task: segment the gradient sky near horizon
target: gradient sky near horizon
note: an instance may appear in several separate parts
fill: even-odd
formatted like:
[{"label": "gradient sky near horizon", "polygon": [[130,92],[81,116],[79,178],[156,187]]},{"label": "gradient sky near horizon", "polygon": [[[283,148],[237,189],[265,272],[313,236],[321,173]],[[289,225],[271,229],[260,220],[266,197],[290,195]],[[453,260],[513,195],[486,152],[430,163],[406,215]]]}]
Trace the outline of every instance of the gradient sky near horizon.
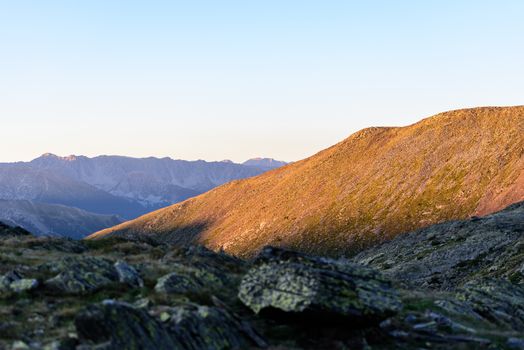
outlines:
[{"label": "gradient sky near horizon", "polygon": [[0,162],[31,159],[43,153],[96,155],[111,154],[214,160],[231,159],[239,162],[258,155],[291,161],[301,159],[333,144],[364,127],[406,125],[444,110],[485,105],[524,105],[524,1],[445,0],[439,1],[369,1],[247,0],[144,1],[122,0],[58,1],[0,0]]}]

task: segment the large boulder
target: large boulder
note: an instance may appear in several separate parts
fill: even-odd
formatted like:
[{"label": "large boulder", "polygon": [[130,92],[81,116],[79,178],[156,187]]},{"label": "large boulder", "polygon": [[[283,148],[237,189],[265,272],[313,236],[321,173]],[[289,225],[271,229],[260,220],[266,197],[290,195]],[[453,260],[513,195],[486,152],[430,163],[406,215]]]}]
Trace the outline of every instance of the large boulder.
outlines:
[{"label": "large boulder", "polygon": [[255,266],[246,274],[241,283],[238,295],[241,301],[256,313],[267,311],[281,311],[287,313],[307,313],[324,316],[331,320],[344,319],[364,323],[368,321],[377,322],[399,311],[402,306],[399,296],[389,281],[383,278],[381,274],[373,269],[352,263],[322,258],[311,257],[306,255],[281,249],[267,247],[261,253],[255,262]]},{"label": "large boulder", "polygon": [[125,303],[112,301],[105,301],[101,303],[89,306],[78,315],[75,320],[75,324],[80,341],[86,344],[94,344],[97,349],[111,350],[126,349],[133,349],[156,350],[184,349],[181,345],[159,321],[148,315],[144,310],[137,308]]}]

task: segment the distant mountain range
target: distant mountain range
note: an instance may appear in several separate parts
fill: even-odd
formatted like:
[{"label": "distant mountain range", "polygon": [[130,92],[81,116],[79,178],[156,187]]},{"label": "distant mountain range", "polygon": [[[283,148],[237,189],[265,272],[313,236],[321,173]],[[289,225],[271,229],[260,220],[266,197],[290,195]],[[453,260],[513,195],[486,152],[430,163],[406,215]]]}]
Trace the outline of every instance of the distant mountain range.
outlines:
[{"label": "distant mountain range", "polygon": [[251,166],[264,169],[269,169],[267,170],[278,168],[288,164],[288,163],[282,161],[278,161],[274,159],[270,158],[253,158],[249,160],[248,160],[241,164]]},{"label": "distant mountain range", "polygon": [[0,199],[0,221],[13,226],[18,226],[22,227],[36,235],[60,236],[72,238],[76,239],[80,239],[91,233],[104,228],[116,225],[124,221],[116,215],[104,215],[91,213],[77,208],[60,205],[41,203],[24,200],[4,200]]},{"label": "distant mountain range", "polygon": [[[146,213],[200,194],[229,181],[251,177],[285,163],[267,159],[252,165],[218,162],[174,160],[170,158],[134,158],[118,156],[102,156],[91,158],[83,156],[73,156],[61,157],[48,153],[30,162],[0,163],[0,199],[15,201],[25,200],[31,202],[31,210],[27,201],[23,210],[17,204],[17,214],[29,209],[30,220],[21,221],[21,215],[12,216],[13,211],[9,212],[11,222],[36,233],[63,234],[62,223],[50,224],[45,216],[49,209],[41,210],[41,203],[58,204],[54,211],[67,207],[83,209],[82,213],[74,210],[67,213],[69,217],[79,214],[78,220],[84,220],[90,214],[93,222],[104,223],[105,226],[87,225],[89,229],[96,226],[95,230],[110,226],[125,219],[131,219]],[[7,217],[7,207],[5,202],[0,209],[0,220]],[[118,214],[120,221],[102,219],[98,214],[113,216]],[[87,232],[80,227],[78,232],[69,232],[68,236],[78,236]],[[28,225],[29,221],[34,222],[48,222],[44,225]]]},{"label": "distant mountain range", "polygon": [[90,238],[120,235],[135,237],[146,235],[150,238],[181,244],[201,243],[215,250],[221,249],[239,256],[252,256],[264,246],[273,245],[321,254],[336,255],[349,254],[402,233],[444,221],[491,213],[524,199],[524,106],[503,108],[490,107],[460,110],[443,113],[406,127],[368,128],[355,133],[343,141],[309,158],[253,178],[233,182],[191,199],[97,233]]}]

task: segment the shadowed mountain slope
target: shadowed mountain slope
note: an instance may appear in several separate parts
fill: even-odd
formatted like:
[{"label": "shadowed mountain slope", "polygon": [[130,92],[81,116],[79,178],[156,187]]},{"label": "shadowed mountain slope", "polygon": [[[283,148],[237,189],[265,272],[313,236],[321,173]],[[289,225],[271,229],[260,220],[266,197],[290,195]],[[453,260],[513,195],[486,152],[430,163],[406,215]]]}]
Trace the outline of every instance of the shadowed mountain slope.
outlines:
[{"label": "shadowed mountain slope", "polygon": [[372,266],[382,271],[393,279],[403,283],[410,287],[420,287],[447,290],[454,290],[472,281],[488,278],[502,278],[517,283],[524,282],[524,202],[516,203],[501,211],[484,217],[475,217],[465,220],[445,222],[402,235],[360,253],[352,259],[360,264]]},{"label": "shadowed mountain slope", "polygon": [[338,144],[311,157],[253,178],[226,184],[202,195],[95,234],[90,238],[97,238],[122,234],[128,236],[147,235],[156,239],[179,243],[200,242],[213,249],[223,249],[236,255],[250,256],[266,245],[282,246],[321,254],[339,255],[350,253],[402,233],[441,222],[494,212],[524,198],[524,106],[502,108],[490,107],[460,110],[443,113],[406,127],[370,128],[357,132]]}]

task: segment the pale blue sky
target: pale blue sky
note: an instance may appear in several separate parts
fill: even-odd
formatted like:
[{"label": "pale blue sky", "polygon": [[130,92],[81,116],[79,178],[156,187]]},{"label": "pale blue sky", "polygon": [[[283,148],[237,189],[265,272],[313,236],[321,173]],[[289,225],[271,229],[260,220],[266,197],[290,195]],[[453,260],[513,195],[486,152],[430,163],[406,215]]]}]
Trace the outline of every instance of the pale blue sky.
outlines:
[{"label": "pale blue sky", "polygon": [[285,160],[299,160],[341,140],[351,133],[366,126],[405,125],[443,110],[482,105],[524,105],[524,1],[441,0],[427,1],[314,1],[256,0],[222,1],[96,0],[82,1],[0,0],[0,161],[28,160],[45,152],[61,154],[118,154],[134,156],[169,156],[174,158],[241,161],[254,156],[267,156]]}]

